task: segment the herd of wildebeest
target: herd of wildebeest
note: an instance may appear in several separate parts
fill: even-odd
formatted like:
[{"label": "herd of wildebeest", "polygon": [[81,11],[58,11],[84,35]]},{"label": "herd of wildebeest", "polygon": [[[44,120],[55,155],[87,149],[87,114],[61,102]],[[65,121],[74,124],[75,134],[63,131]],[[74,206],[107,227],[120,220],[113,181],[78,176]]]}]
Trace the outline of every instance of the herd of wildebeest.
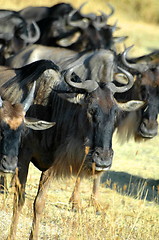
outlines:
[{"label": "herd of wildebeest", "polygon": [[8,239],[16,239],[16,233],[19,215],[25,200],[25,189],[30,161],[42,172],[37,195],[34,202],[34,214],[33,223],[29,240],[37,239],[39,222],[50,181],[54,178],[77,176],[76,185],[72,194],[71,198],[73,208],[79,207],[79,192],[80,178],[94,176],[92,199],[98,207],[97,195],[100,178],[103,172],[111,168],[113,156],[112,139],[115,129],[119,135],[127,141],[131,136],[136,141],[153,138],[157,135],[158,129],[157,117],[159,110],[159,51],[157,50],[145,55],[137,57],[127,57],[132,45],[121,52],[117,48],[118,43],[124,42],[127,36],[114,37],[114,33],[118,28],[117,23],[109,25],[108,20],[114,13],[114,7],[108,4],[108,13],[101,11],[98,15],[94,13],[82,14],[83,3],[77,10],[70,4],[60,3],[50,7],[28,7],[19,11],[5,10],[0,10],[0,125],[0,171],[4,173],[13,173],[14,177],[15,191],[13,206],[13,217]]}]

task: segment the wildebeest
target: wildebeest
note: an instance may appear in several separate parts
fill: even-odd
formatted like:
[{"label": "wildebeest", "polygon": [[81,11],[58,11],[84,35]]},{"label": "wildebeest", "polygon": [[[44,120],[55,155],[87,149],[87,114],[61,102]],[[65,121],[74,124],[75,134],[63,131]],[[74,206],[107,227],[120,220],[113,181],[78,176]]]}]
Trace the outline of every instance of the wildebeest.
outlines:
[{"label": "wildebeest", "polygon": [[8,101],[7,100],[3,101],[0,97],[0,126],[1,130],[0,132],[1,136],[0,143],[0,171],[5,172],[14,172],[17,166],[18,156],[18,152],[20,141],[22,130],[23,122],[25,122],[25,125],[29,127],[34,129],[34,128],[38,122],[33,121],[25,119],[25,115],[31,104],[33,100],[33,93],[35,89],[34,85],[33,88],[27,98],[22,104],[18,103],[16,104],[12,104]]},{"label": "wildebeest", "polygon": [[24,106],[23,104],[16,103],[18,104],[12,104],[8,101],[2,101],[2,99],[0,99],[0,124],[1,130],[0,151],[0,171],[5,173],[9,172],[10,173],[14,172],[17,166],[18,157],[18,153],[21,136],[23,129],[24,129],[23,125],[24,123],[26,127],[36,130],[42,130],[50,127],[54,125],[54,123],[49,123],[44,121],[33,119],[25,118],[26,111],[30,104],[28,106],[28,99]]},{"label": "wildebeest", "polygon": [[107,24],[108,18],[113,15],[114,9],[109,3],[108,5],[111,10],[112,11],[108,14],[101,12],[101,15],[97,15],[93,13],[83,14],[82,15],[81,10],[85,3],[81,5],[78,9],[74,9],[70,4],[60,3],[55,5],[51,7],[29,7],[21,10],[19,13],[22,16],[28,21],[28,19],[35,20],[40,30],[40,37],[36,43],[44,45],[68,48],[77,51],[90,50],[91,49],[107,48],[108,49],[115,46],[113,45],[117,42],[123,41],[126,37],[113,37],[113,34],[116,29],[116,24],[113,26]]},{"label": "wildebeest", "polygon": [[11,57],[7,59],[6,58],[5,65],[14,68],[18,68],[28,64],[35,61],[43,59],[50,60],[54,61],[58,66],[61,63],[62,59],[69,58],[74,55],[78,53],[77,52],[63,48],[53,47],[45,46],[37,44],[34,44],[29,46],[20,51],[12,57]]},{"label": "wildebeest", "polygon": [[[40,7],[28,7],[23,9],[19,11],[19,14],[27,21],[36,21],[40,31],[40,37],[37,42],[46,45],[50,43],[53,46],[59,38],[63,38],[63,34],[68,31],[67,30],[67,15],[74,9],[71,4],[65,3],[60,3],[56,4],[51,7],[44,7],[46,6]],[[78,14],[77,12],[76,17]]]},{"label": "wildebeest", "polygon": [[[158,94],[157,81],[157,75],[158,71],[156,66],[154,67],[147,64],[146,67],[147,71],[141,71],[141,65],[142,64],[138,63],[134,66],[134,64],[128,64],[126,58],[129,48],[121,54],[115,54],[116,64],[124,68],[129,70],[133,75],[138,77],[137,78],[133,86],[130,90],[123,94],[115,94],[116,98],[120,101],[125,101],[133,99],[139,100],[146,101],[145,106],[141,109],[132,113],[123,113],[122,121],[119,119],[118,127],[121,137],[121,133],[126,138],[134,137],[136,139],[143,138],[144,134],[140,130],[145,127],[145,138],[146,136],[146,129],[149,133],[149,137],[155,136],[157,132],[157,119],[158,109],[156,104],[155,112],[147,110],[154,107],[157,102],[156,98]],[[101,81],[105,81],[107,73],[102,70],[105,57],[110,51],[102,49],[97,51],[91,51],[79,53],[70,50],[58,48],[53,48],[39,45],[35,45],[27,48],[22,51],[13,58],[8,59],[7,64],[13,67],[18,67],[19,64],[24,65],[36,60],[43,59],[50,59],[60,66],[64,69],[74,66],[80,61],[84,61],[84,64],[79,66],[75,71],[82,78],[87,78],[94,79],[98,76]],[[137,69],[137,64],[140,70],[133,70],[136,65]],[[145,124],[145,113],[150,121],[146,120]],[[155,121],[152,125],[152,117]],[[150,90],[152,84],[153,86],[153,90]],[[143,91],[143,86],[145,86],[144,89],[144,94]],[[145,79],[145,74],[147,76]],[[151,101],[149,100],[151,97]],[[153,113],[155,116],[153,117]]]},{"label": "wildebeest", "polygon": [[[37,130],[41,130],[46,129],[51,127],[55,124],[44,121],[38,120],[35,118],[33,119],[25,117],[27,112],[34,100],[35,84],[37,82],[34,82],[33,86],[28,95],[21,103],[13,103],[13,100],[10,95],[2,100],[0,97],[0,171],[5,172],[14,172],[17,166],[18,157],[18,153],[21,136],[24,130],[25,130],[24,125],[32,129]],[[6,80],[7,78],[14,77],[16,71],[20,73],[22,78],[22,71],[15,70],[15,71],[5,67],[1,67],[0,71],[2,79],[4,77],[4,79],[0,81],[1,85],[3,84],[3,80]],[[39,66],[44,68],[41,70],[41,74],[47,68],[42,66],[39,61]],[[31,71],[32,66],[28,66],[26,70]],[[38,74],[34,74],[35,80]],[[28,90],[26,89],[25,96]],[[29,72],[28,76],[29,78],[29,74],[32,72]],[[35,64],[30,64],[33,65]]]},{"label": "wildebeest", "polygon": [[[92,13],[85,15],[81,14],[83,18],[79,19],[73,19],[74,15],[75,15],[77,10],[72,10],[68,15],[68,25],[73,27],[75,28],[77,33],[79,32],[79,36],[74,43],[70,44],[68,48],[79,52],[80,51],[88,50],[105,49],[111,49],[115,47],[115,43],[123,41],[128,37],[114,37],[113,34],[116,29],[117,29],[116,24],[116,23],[112,26],[107,24],[107,21],[109,17],[113,15],[114,11],[114,8],[109,4],[107,5],[111,8],[111,13],[107,15],[107,14],[103,12],[102,11],[100,16],[96,15]],[[62,40],[58,42],[62,47],[62,41],[65,42],[64,39],[60,39]]]},{"label": "wildebeest", "polygon": [[[139,71],[132,69],[133,64],[131,64],[131,68],[127,66],[126,62],[129,62],[126,59],[128,49],[121,54],[115,54],[116,61],[117,65],[121,66],[122,68],[129,69],[134,76],[138,76],[135,82],[133,87],[128,91],[123,94],[119,93],[115,94],[115,97],[120,101],[127,101],[133,99],[145,101],[145,106],[138,110],[129,113],[123,112],[117,120],[118,120],[116,124],[119,135],[120,140],[128,140],[131,136],[136,140],[141,140],[154,137],[157,133],[158,127],[157,119],[158,111],[158,99],[156,99],[158,92],[158,88],[156,83],[155,85],[152,83],[157,82],[157,69],[155,66],[154,71],[150,70],[153,69],[152,66],[147,65],[147,73]],[[51,48],[39,45],[35,45],[28,48],[18,54],[15,58],[11,59],[9,64],[17,66],[18,63],[25,64],[37,60],[40,58],[45,58],[52,59],[53,61],[64,69],[73,66],[78,65],[78,61],[82,60],[84,64],[79,67],[74,71],[82,78],[99,79],[104,82],[106,78],[106,74],[109,72],[104,72],[103,68],[104,64],[105,54],[110,52],[106,50],[90,51],[82,53],[76,53],[72,51],[68,50],[64,50],[60,48]],[[143,77],[148,73],[153,76],[147,78]],[[153,112],[147,110],[152,108],[156,111]],[[153,90],[154,91],[150,90],[152,84],[154,85]],[[154,81],[151,77],[156,78]],[[146,86],[143,90],[143,85]]]},{"label": "wildebeest", "polygon": [[38,22],[37,23],[41,31],[41,35],[39,39],[36,43],[44,45],[68,48],[75,51],[93,50],[102,48],[107,49],[114,48],[115,43],[125,40],[126,37],[113,37],[113,34],[116,29],[116,24],[113,26],[107,24],[108,18],[113,14],[114,10],[110,4],[111,11],[108,15],[102,12],[100,16],[96,15],[92,13],[83,15],[80,11],[84,4],[78,9],[73,9],[69,11],[71,12],[66,12],[62,19],[60,13],[59,15],[55,14],[52,18],[45,18]]},{"label": "wildebeest", "polygon": [[[117,99],[121,101],[124,100],[128,100],[132,98],[135,99],[142,100],[146,102],[145,107],[129,114],[124,116],[124,119],[118,123],[118,130],[123,136],[127,141],[133,136],[136,141],[149,139],[155,137],[158,132],[158,124],[157,120],[159,111],[159,100],[158,96],[159,92],[159,76],[158,53],[153,52],[149,54],[140,57],[134,58],[127,58],[127,54],[131,47],[128,47],[124,52],[120,60],[123,63],[127,70],[131,72],[135,77],[136,75],[136,80],[133,86],[129,91],[124,94],[118,94]],[[124,127],[128,125],[132,127]]]},{"label": "wildebeest", "polygon": [[[117,64],[129,70],[136,77],[136,81],[134,83],[133,87],[126,92],[122,93],[116,93],[114,97],[120,101],[127,101],[133,99],[145,101],[145,106],[135,111],[127,112],[123,112],[117,120],[116,125],[117,130],[120,140],[125,141],[123,140],[128,140],[132,137],[137,141],[139,141],[152,138],[156,136],[158,131],[158,124],[157,120],[159,109],[159,101],[158,97],[159,89],[158,87],[159,81],[158,52],[153,52],[150,54],[137,58],[131,58],[127,60],[127,54],[130,48],[129,48],[122,53],[116,56],[117,58],[116,60]],[[98,192],[98,187],[100,180],[100,176],[94,180],[92,201],[96,200]],[[79,180],[74,188],[79,190]],[[92,70],[95,65],[95,62],[92,66]],[[98,210],[98,204],[97,207]]]},{"label": "wildebeest", "polygon": [[[131,110],[141,106],[144,102],[133,101],[122,103],[118,103],[113,96],[115,92],[122,92],[128,90],[133,84],[133,77],[127,71],[120,69],[128,78],[129,82],[126,86],[116,87],[113,82],[114,71],[113,70],[113,57],[105,58],[105,65],[103,62],[103,69],[104,73],[108,72],[104,77],[103,81],[98,75],[94,73],[94,79],[88,78],[81,79],[78,75],[74,73],[78,65],[62,71],[55,67],[51,72],[46,74],[44,78],[37,79],[35,100],[33,105],[28,111],[27,116],[39,118],[50,122],[56,122],[55,127],[48,130],[40,131],[31,131],[25,136],[23,136],[19,152],[18,171],[19,184],[16,185],[18,194],[15,195],[15,206],[10,234],[11,239],[15,238],[17,223],[20,211],[24,203],[25,196],[24,192],[27,178],[28,169],[30,161],[42,172],[41,180],[39,186],[38,194],[35,200],[34,207],[34,217],[32,230],[30,239],[36,239],[38,234],[38,227],[40,219],[40,214],[44,206],[44,199],[50,179],[54,177],[67,177],[78,174],[82,164],[82,168],[79,177],[88,177],[92,175],[92,170],[96,175],[110,168],[113,156],[112,141],[112,135],[114,131],[116,118],[121,109],[132,111]],[[17,84],[22,90],[32,85],[33,79],[27,78],[22,70],[27,69],[27,65],[21,68],[21,74],[17,75],[2,86],[2,92],[6,97],[8,93],[8,87],[12,87],[12,95],[13,99],[17,93]],[[99,58],[104,61],[104,56],[99,54]],[[39,65],[39,62],[34,62],[34,67]],[[85,64],[82,61],[77,64]],[[108,52],[108,56],[112,54]]]},{"label": "wildebeest", "polygon": [[32,62],[37,61],[43,59],[50,60],[54,61],[57,65],[62,62],[62,58],[64,59],[71,56],[73,56],[78,53],[77,52],[63,48],[53,47],[45,46],[37,44],[35,44],[28,46],[20,51],[12,57],[8,58],[5,62],[5,65],[14,68],[18,68],[28,64]]},{"label": "wildebeest", "polygon": [[25,19],[20,16],[17,12],[9,10],[0,10],[0,42],[2,46],[1,47],[1,54],[4,58],[4,59],[12,55],[24,47],[28,44],[36,42],[39,38],[40,37],[40,33],[39,28],[35,22],[28,23]]}]

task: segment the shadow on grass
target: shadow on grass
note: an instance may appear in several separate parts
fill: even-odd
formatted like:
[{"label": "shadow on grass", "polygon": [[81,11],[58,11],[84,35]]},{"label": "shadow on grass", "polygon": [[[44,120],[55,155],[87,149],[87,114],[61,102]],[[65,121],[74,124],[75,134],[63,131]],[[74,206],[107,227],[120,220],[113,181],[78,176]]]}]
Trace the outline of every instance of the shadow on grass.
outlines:
[{"label": "shadow on grass", "polygon": [[148,201],[154,201],[159,204],[159,180],[150,179],[146,179],[138,176],[127,174],[129,173],[123,172],[110,171],[106,172],[102,175],[101,182],[103,184],[108,188],[114,189],[115,190],[121,194],[134,197],[137,199],[144,199]]}]

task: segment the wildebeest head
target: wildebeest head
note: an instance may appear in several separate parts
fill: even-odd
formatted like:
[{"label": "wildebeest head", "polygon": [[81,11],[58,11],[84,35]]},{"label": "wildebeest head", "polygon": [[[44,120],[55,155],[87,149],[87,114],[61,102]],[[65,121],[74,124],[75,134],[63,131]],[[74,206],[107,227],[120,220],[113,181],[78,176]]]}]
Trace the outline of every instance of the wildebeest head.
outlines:
[{"label": "wildebeest head", "polygon": [[[85,5],[85,3],[81,5],[79,9],[74,9],[68,14],[67,19],[66,30],[67,28],[67,34],[61,36],[56,43],[59,45],[57,46],[67,47],[73,50],[77,51],[100,49],[102,48],[109,49],[112,47],[114,47],[114,43],[117,42],[117,38],[113,38],[113,33],[116,29],[116,24],[113,25],[115,26],[108,25],[107,22],[108,18],[114,13],[114,8],[110,5],[108,5],[111,9],[110,15],[103,12],[99,16],[93,13],[85,14],[80,13],[81,8]],[[123,40],[126,38],[120,38],[120,41]],[[69,32],[69,29],[73,29],[71,30]]]},{"label": "wildebeest head", "polygon": [[74,15],[78,11],[80,12],[81,8],[85,5],[83,4],[82,4],[79,10],[73,10],[68,14],[68,18],[67,20],[69,25],[77,29],[77,32],[79,32],[79,36],[77,40],[72,44],[71,48],[74,50],[79,50],[92,49],[109,48],[110,46],[113,42],[112,29],[114,29],[110,26],[106,24],[108,18],[113,14],[114,10],[115,9],[112,9],[110,14],[108,15],[102,12],[100,16],[96,16],[95,14],[86,14],[88,15],[81,14],[81,19],[73,19]]},{"label": "wildebeest head", "polygon": [[[81,111],[84,111],[88,122],[83,122],[79,123],[82,127],[79,133],[81,135],[83,131],[84,147],[88,146],[90,150],[86,158],[86,165],[90,170],[93,162],[95,165],[95,171],[104,171],[110,168],[112,163],[113,154],[112,143],[112,136],[115,128],[116,118],[120,110],[129,111],[135,110],[143,104],[143,102],[137,101],[131,101],[124,103],[118,103],[113,96],[115,92],[123,92],[129,89],[133,84],[133,79],[132,75],[122,69],[120,69],[127,77],[129,79],[129,83],[124,87],[116,87],[113,82],[105,82],[100,83],[94,80],[89,80],[78,82],[77,81],[78,78],[76,74],[74,76],[75,78],[73,82],[72,75],[74,68],[67,70],[65,79],[68,84],[79,92],[84,91],[85,93],[81,94],[82,98],[78,99],[76,103],[81,105],[82,107]],[[67,95],[60,94],[61,96],[74,103],[75,103],[75,99],[71,99],[71,94],[65,94]]]},{"label": "wildebeest head", "polygon": [[[70,4],[62,3],[58,3],[60,4],[56,4],[49,8],[47,6],[47,11],[48,11],[47,15],[45,17],[38,20],[37,23],[40,29],[41,34],[39,39],[36,43],[45,45],[54,46],[61,46],[69,44],[67,43],[72,44],[70,42],[74,41],[75,36],[72,27],[68,26],[67,23],[67,17],[69,13],[73,10],[73,8]],[[80,15],[77,11],[75,18],[81,17],[80,16]]]},{"label": "wildebeest head", "polygon": [[[140,140],[142,138],[147,139],[152,138],[156,136],[158,131],[158,124],[157,120],[159,108],[159,68],[158,66],[153,64],[154,58],[146,60],[148,59],[147,55],[138,58],[127,60],[126,59],[126,55],[130,48],[130,47],[124,52],[122,60],[125,66],[132,72],[136,75],[136,80],[133,88],[132,89],[132,95],[137,99],[145,101],[146,103],[144,107],[138,111],[138,126],[135,138],[136,140]],[[156,55],[155,58],[157,57]]]},{"label": "wildebeest head", "polygon": [[6,10],[0,10],[0,40],[3,41],[4,46],[3,50],[3,54],[5,58],[6,58],[20,50],[27,45],[27,44],[36,42],[39,38],[40,36],[40,32],[38,27],[36,23],[34,22],[28,23],[17,12]]},{"label": "wildebeest head", "polygon": [[24,125],[32,129],[37,130],[42,130],[53,126],[54,124],[55,123],[50,123],[43,121],[39,121],[35,119],[28,119],[24,117],[26,113],[33,101],[34,94],[35,88],[35,82],[28,96],[23,102],[24,103],[11,104],[10,101],[5,100],[3,101],[0,97],[0,171],[5,172],[14,172],[17,166],[18,157],[18,153],[19,147],[22,131],[24,129]]}]

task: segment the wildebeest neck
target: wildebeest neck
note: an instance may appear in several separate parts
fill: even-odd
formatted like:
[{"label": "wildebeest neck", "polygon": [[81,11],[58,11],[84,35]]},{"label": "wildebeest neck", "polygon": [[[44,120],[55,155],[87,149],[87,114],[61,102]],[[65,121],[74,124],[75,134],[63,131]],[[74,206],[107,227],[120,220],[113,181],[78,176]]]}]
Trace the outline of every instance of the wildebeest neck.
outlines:
[{"label": "wildebeest neck", "polygon": [[[50,107],[50,119],[46,120],[57,122],[54,128],[47,131],[34,133],[39,140],[34,145],[34,155],[41,160],[34,160],[34,164],[40,169],[43,170],[44,162],[48,159],[47,169],[51,164],[53,167],[53,171],[56,176],[66,175],[70,174],[70,165],[72,170],[72,174],[77,174],[85,154],[85,147],[89,145],[90,151],[85,161],[84,165],[87,170],[92,168],[93,161],[98,166],[98,170],[106,170],[111,166],[113,154],[112,147],[112,136],[114,128],[115,114],[116,109],[109,90],[105,91],[100,88],[90,94],[84,94],[81,103],[71,103],[64,99],[58,96],[57,92],[53,92],[48,103],[48,107]],[[58,168],[60,162],[63,167]],[[38,117],[38,112],[35,111],[36,117]],[[109,104],[105,101],[109,99]],[[31,110],[30,112],[31,116],[33,116]]]}]

